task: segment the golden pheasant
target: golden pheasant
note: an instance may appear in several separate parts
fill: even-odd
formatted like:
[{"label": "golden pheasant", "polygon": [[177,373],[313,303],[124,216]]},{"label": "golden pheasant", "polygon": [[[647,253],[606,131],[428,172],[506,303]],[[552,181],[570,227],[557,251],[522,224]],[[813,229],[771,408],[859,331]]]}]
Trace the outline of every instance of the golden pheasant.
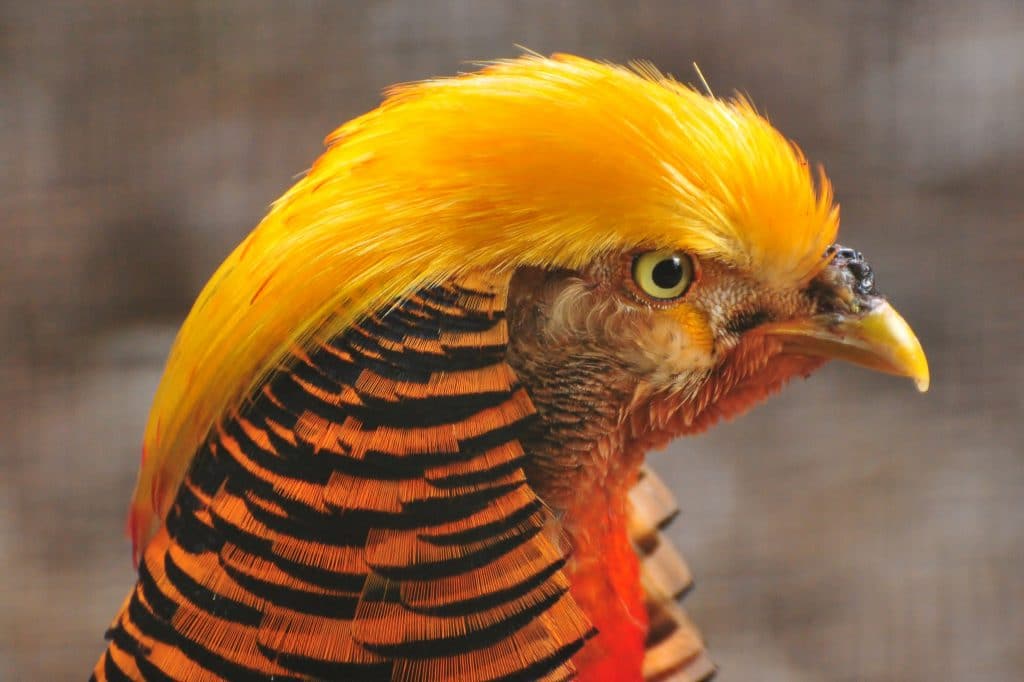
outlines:
[{"label": "golden pheasant", "polygon": [[98,680],[562,680],[698,680],[714,670],[676,599],[689,584],[687,568],[659,532],[676,508],[668,491],[643,464],[645,451],[734,415],[832,357],[928,382],[927,362],[911,329],[878,293],[862,255],[833,244],[839,221],[828,180],[745,101],[707,97],[643,65],[625,68],[567,56],[531,56],[491,64],[476,73],[396,87],[380,107],[342,126],[328,141],[328,150],[225,261],[201,293],[174,345],[145,431],[142,467],[129,520],[140,578],[107,633],[109,644],[93,672]]}]

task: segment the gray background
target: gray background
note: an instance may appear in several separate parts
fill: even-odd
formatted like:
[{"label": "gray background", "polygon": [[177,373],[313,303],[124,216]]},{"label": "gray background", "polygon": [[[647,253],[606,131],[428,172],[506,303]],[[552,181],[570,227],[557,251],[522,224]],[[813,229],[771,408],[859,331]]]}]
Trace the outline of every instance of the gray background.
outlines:
[{"label": "gray background", "polygon": [[697,60],[717,94],[743,90],[832,175],[843,207],[843,241],[867,253],[882,285],[917,330],[932,360],[933,389],[920,397],[907,382],[834,365],[736,422],[652,457],[682,501],[684,513],[672,530],[699,581],[687,607],[706,634],[724,680],[1018,680],[1024,678],[1024,503],[1022,281],[1024,254],[1024,4],[1015,0],[868,2],[773,0],[721,3],[642,1],[489,3],[467,1],[336,3],[232,2],[6,2],[0,4],[0,518],[0,680],[83,679],[102,647],[101,635],[133,581],[123,517],[135,474],[145,416],[171,337],[205,278],[321,149],[321,138],[342,121],[375,105],[380,89],[394,82],[456,72],[472,60],[517,54],[514,45],[616,60],[642,57],[691,82]]}]

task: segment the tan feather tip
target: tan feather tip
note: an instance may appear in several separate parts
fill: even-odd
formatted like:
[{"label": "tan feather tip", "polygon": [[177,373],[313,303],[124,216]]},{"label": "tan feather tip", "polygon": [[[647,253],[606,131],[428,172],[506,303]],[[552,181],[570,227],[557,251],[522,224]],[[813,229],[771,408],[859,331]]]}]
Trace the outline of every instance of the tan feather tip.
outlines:
[{"label": "tan feather tip", "polygon": [[714,666],[707,657],[701,636],[683,609],[673,602],[657,605],[651,612],[651,631],[649,635],[650,643],[645,654],[643,665],[643,673],[645,680],[651,681],[674,680],[706,680],[714,671]]},{"label": "tan feather tip", "polygon": [[658,534],[658,541],[651,552],[641,559],[641,579],[646,593],[652,597],[665,600],[680,598],[693,586],[693,579],[691,571],[683,558],[665,538]]},{"label": "tan feather tip", "polygon": [[636,541],[652,532],[665,527],[679,512],[675,498],[669,489],[653,471],[644,467],[637,482],[629,492],[630,514],[630,533]]}]

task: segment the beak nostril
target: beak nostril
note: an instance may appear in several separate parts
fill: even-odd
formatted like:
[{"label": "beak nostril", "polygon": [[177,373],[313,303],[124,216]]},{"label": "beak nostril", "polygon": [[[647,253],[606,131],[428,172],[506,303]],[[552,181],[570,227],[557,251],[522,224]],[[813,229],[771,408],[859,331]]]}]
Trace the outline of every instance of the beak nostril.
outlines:
[{"label": "beak nostril", "polygon": [[834,243],[826,252],[826,256],[833,256],[823,275],[825,280],[832,283],[826,289],[835,292],[844,289],[862,297],[877,295],[873,271],[861,252]]}]

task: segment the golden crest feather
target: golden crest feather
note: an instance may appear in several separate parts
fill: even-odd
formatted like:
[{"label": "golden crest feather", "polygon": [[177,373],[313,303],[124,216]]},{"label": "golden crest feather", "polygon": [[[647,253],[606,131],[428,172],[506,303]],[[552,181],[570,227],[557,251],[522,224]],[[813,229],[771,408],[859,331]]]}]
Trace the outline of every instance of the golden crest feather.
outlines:
[{"label": "golden crest feather", "polygon": [[143,460],[129,521],[138,552],[165,513],[194,452],[216,421],[231,413],[277,368],[291,347],[334,335],[367,312],[427,284],[475,269],[507,270],[524,265],[576,268],[603,252],[645,245],[677,248],[744,268],[770,285],[787,286],[810,279],[821,266],[823,249],[834,240],[839,216],[823,173],[816,182],[801,152],[741,98],[730,101],[705,96],[646,67],[632,69],[561,55],[550,58],[531,55],[491,64],[476,73],[394,87],[380,107],[344,125],[328,138],[328,149],[225,261],[204,288],[176,338],[146,426]]}]

